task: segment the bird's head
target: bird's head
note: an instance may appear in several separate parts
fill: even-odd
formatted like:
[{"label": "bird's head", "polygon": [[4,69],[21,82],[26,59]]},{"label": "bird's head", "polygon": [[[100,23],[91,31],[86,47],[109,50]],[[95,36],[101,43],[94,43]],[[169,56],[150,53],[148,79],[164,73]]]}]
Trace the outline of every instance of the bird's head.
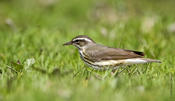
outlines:
[{"label": "bird's head", "polygon": [[74,38],[69,42],[63,44],[64,46],[67,45],[73,45],[77,47],[78,49],[82,49],[86,47],[91,44],[95,43],[92,39],[85,35],[80,35]]}]

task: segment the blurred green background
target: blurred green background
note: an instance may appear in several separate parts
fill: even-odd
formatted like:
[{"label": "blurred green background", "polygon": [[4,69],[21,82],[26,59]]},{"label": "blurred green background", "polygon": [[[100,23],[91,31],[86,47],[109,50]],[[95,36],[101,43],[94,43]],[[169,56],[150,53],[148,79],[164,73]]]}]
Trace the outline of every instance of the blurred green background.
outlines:
[{"label": "blurred green background", "polygon": [[[136,101],[165,101],[173,101],[175,97],[175,44],[175,0],[94,0],[0,0],[0,101],[56,101],[61,100],[82,101],[87,101],[91,100],[100,101],[129,101],[127,100]],[[112,47],[143,51],[147,57],[162,60],[162,64],[154,64],[136,65],[129,67],[118,76],[111,75],[111,71],[102,72],[98,71],[89,72],[88,68],[80,58],[77,49],[73,47],[63,47],[62,44],[70,40],[74,37],[81,34],[87,35],[99,43]],[[79,73],[75,76],[78,71]]]}]

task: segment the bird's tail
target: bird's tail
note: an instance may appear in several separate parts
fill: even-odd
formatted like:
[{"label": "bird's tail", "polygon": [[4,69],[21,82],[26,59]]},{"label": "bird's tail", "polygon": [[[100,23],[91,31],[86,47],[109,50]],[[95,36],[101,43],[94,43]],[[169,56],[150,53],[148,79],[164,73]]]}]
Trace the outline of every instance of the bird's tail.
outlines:
[{"label": "bird's tail", "polygon": [[142,60],[146,61],[148,63],[153,63],[151,62],[160,63],[162,62],[159,60],[152,59],[146,58],[142,58]]}]

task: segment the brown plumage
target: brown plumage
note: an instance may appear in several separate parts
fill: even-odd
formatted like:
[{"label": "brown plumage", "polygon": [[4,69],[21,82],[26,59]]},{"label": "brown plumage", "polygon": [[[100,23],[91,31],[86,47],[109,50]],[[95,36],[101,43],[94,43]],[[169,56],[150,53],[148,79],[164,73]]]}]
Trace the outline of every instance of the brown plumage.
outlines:
[{"label": "brown plumage", "polygon": [[87,58],[94,60],[94,61],[109,60],[119,60],[133,58],[142,58],[144,56],[142,52],[133,51],[129,50],[126,50],[118,48],[112,48],[100,45],[92,45],[86,49],[84,53],[89,57]]},{"label": "brown plumage", "polygon": [[144,53],[142,52],[130,50],[128,50],[117,48],[113,48],[105,46],[95,43],[92,39],[87,36],[83,35],[81,35],[74,38],[69,42],[68,42],[63,45],[73,45],[77,47],[79,51],[81,57],[84,62],[90,66],[96,69],[103,69],[107,67],[111,67],[112,69],[116,69],[116,66],[126,65],[137,64],[147,63],[156,62],[160,63],[160,61],[158,60],[144,58]]}]

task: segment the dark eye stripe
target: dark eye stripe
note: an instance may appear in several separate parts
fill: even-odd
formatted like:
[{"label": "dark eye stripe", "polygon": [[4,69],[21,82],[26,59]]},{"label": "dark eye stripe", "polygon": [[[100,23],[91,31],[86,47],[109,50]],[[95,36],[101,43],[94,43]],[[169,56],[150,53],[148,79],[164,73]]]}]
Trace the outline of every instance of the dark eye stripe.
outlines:
[{"label": "dark eye stripe", "polygon": [[75,40],[74,42],[79,42],[79,40]]},{"label": "dark eye stripe", "polygon": [[84,41],[86,40],[76,40],[73,42],[77,42]]}]

